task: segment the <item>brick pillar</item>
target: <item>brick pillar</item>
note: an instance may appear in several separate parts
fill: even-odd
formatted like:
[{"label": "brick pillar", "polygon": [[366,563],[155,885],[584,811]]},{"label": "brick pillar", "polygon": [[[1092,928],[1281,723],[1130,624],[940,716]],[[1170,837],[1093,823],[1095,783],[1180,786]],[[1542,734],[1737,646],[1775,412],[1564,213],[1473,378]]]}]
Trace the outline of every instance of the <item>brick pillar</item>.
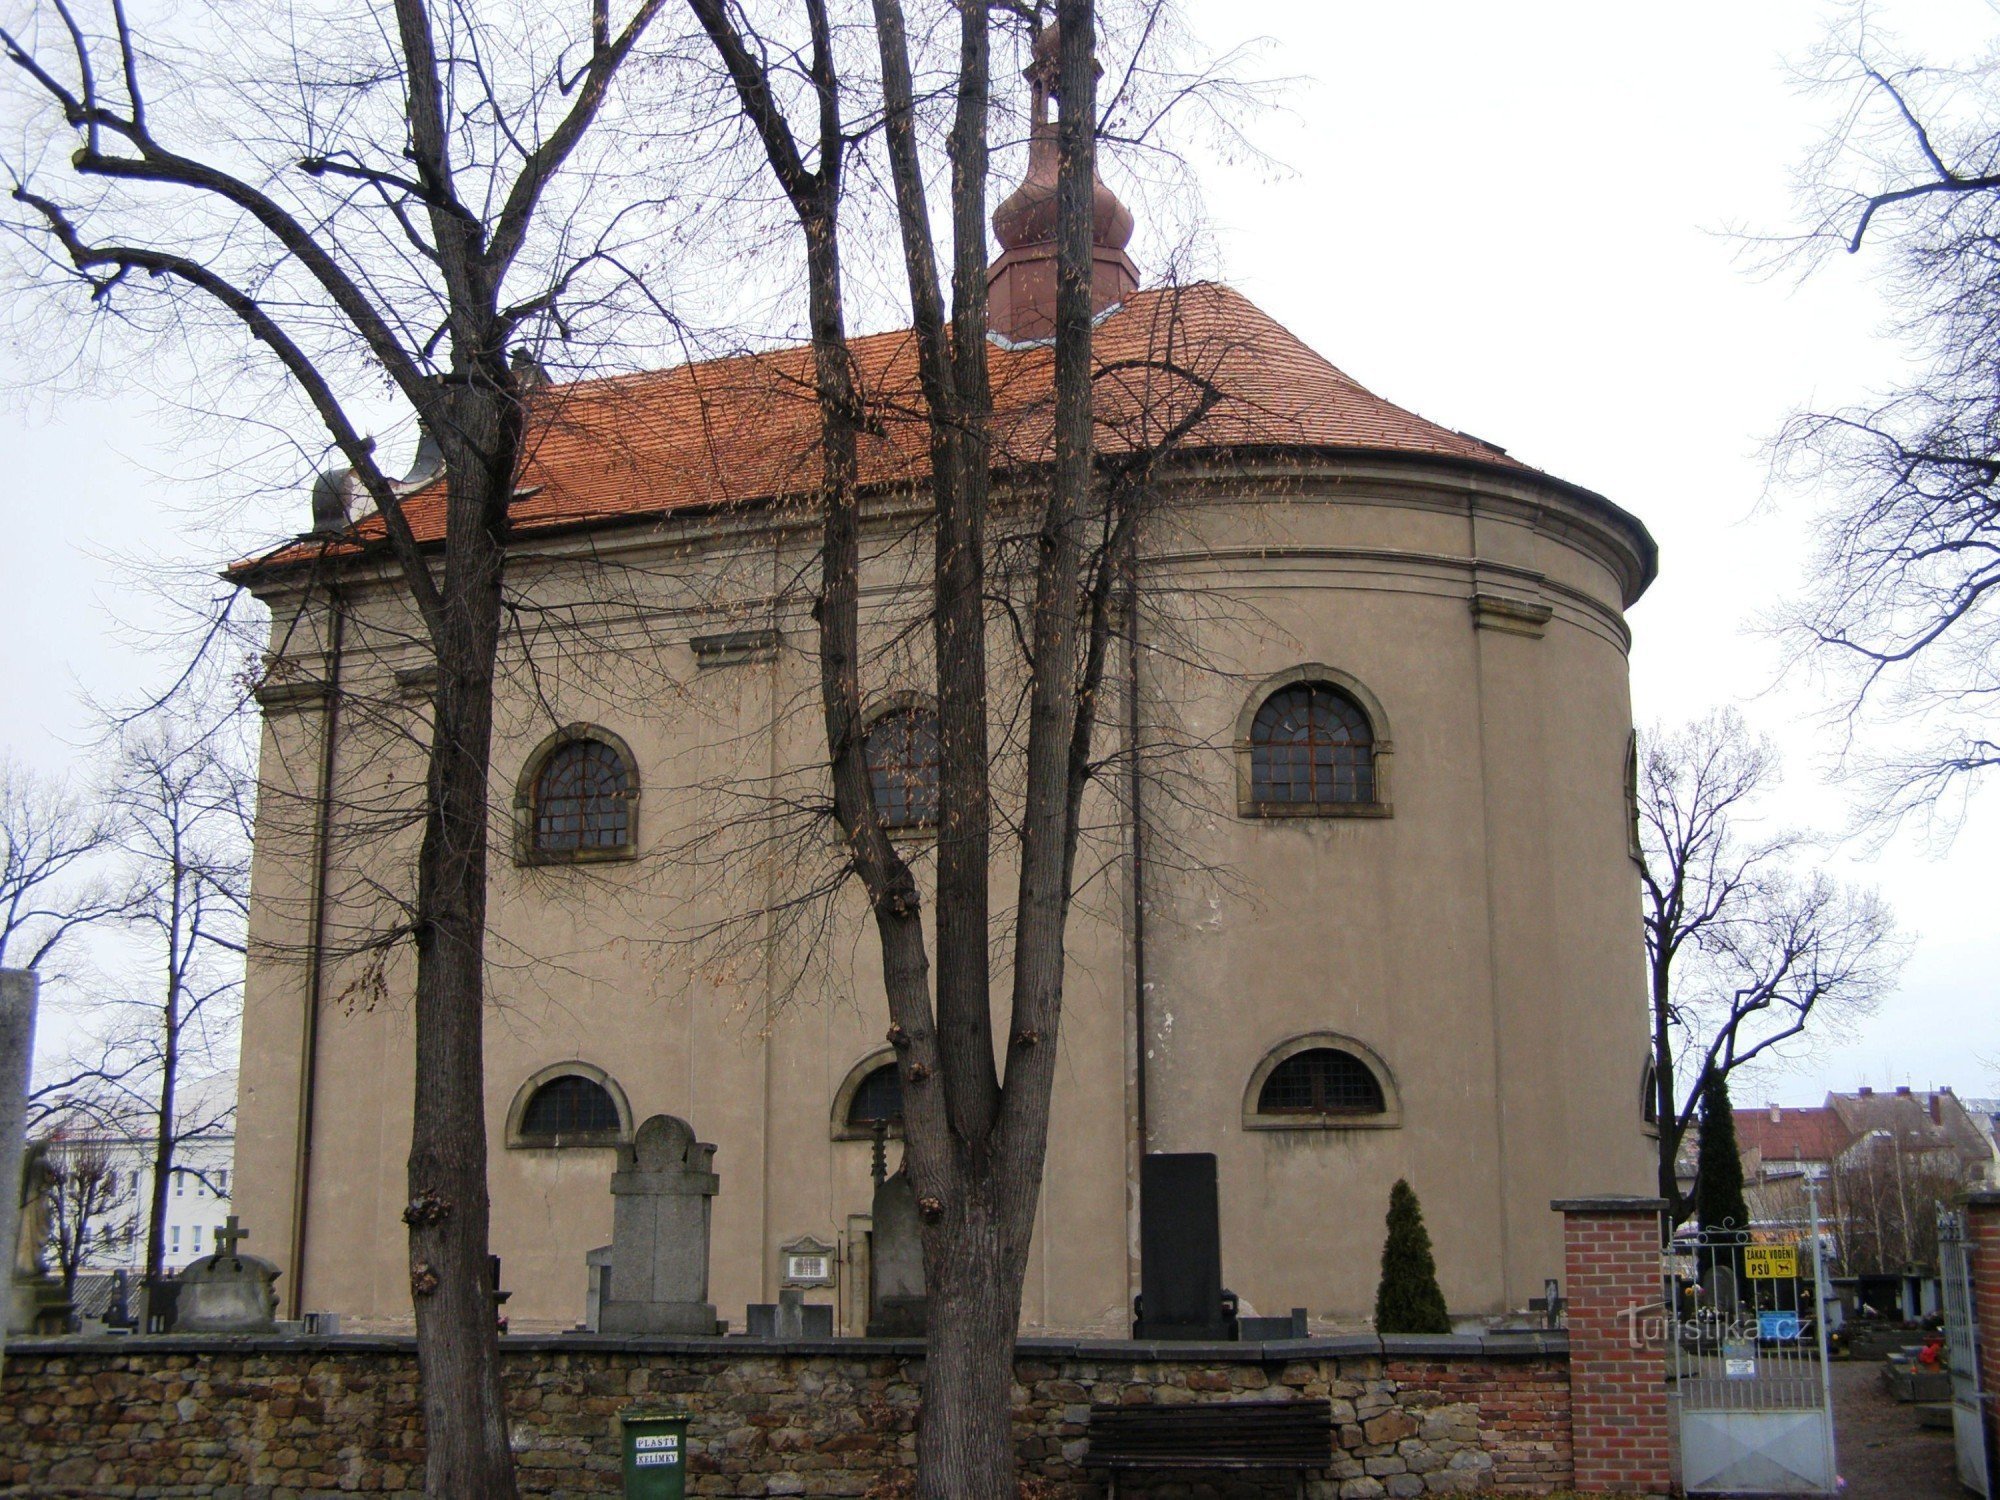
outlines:
[{"label": "brick pillar", "polygon": [[2000,1474],[2000,1190],[1986,1189],[1964,1194],[1960,1201],[1965,1217],[1973,1290],[1974,1312],[1979,1354],[1979,1386],[1981,1391],[1989,1477]]},{"label": "brick pillar", "polygon": [[1667,1494],[1672,1484],[1665,1366],[1661,1223],[1663,1200],[1637,1197],[1596,1197],[1555,1201],[1551,1207],[1564,1215],[1565,1265],[1575,1486],[1579,1491],[1618,1494]]}]

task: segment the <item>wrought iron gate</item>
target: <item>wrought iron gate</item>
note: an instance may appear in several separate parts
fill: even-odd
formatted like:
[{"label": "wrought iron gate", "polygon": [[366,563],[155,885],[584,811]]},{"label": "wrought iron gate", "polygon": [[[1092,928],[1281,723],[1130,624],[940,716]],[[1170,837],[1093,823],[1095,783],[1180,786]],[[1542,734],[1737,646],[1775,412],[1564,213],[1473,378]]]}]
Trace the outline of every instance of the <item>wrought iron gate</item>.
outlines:
[{"label": "wrought iron gate", "polygon": [[1676,1238],[1668,1269],[1670,1395],[1676,1416],[1681,1485],[1688,1494],[1770,1495],[1835,1493],[1837,1485],[1830,1382],[1821,1306],[1827,1293],[1816,1212],[1808,1236],[1797,1244],[1761,1243],[1748,1232],[1726,1228]]},{"label": "wrought iron gate", "polygon": [[1946,1335],[1950,1369],[1953,1423],[1958,1475],[1965,1487],[1984,1500],[1991,1495],[1977,1352],[1979,1333],[1975,1319],[1971,1263],[1962,1215],[1947,1210],[1939,1214],[1939,1247]]}]

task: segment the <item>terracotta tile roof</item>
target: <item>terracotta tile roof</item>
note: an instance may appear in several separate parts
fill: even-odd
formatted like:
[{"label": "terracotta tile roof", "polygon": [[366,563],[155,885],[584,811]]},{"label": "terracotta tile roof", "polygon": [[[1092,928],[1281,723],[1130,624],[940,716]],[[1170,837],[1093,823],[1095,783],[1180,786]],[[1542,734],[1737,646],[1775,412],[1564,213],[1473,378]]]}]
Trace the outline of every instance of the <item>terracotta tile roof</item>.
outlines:
[{"label": "terracotta tile roof", "polygon": [[1740,1150],[1745,1155],[1755,1151],[1766,1164],[1790,1161],[1831,1162],[1852,1140],[1834,1109],[1825,1107],[1748,1107],[1738,1108],[1733,1116]]},{"label": "terracotta tile roof", "polygon": [[[512,521],[517,531],[658,515],[682,509],[806,496],[817,482],[819,420],[811,385],[810,349],[796,347],[548,388],[538,397]],[[1230,287],[1208,284],[1140,292],[1104,318],[1097,331],[1099,449],[1110,454],[1151,445],[1192,409],[1205,380],[1220,398],[1181,446],[1192,451],[1253,447],[1356,450],[1442,457],[1537,474],[1492,445],[1436,425],[1370,393]],[[928,443],[911,332],[902,330],[854,339],[851,348],[872,421],[859,455],[863,485],[889,485],[921,475]],[[1053,354],[1049,346],[991,346],[996,467],[1045,461],[1049,453]],[[435,486],[405,502],[420,540],[442,535],[442,492]],[[294,543],[235,572],[320,554],[320,546]],[[382,519],[373,513],[356,527],[363,540],[382,537]]]}]

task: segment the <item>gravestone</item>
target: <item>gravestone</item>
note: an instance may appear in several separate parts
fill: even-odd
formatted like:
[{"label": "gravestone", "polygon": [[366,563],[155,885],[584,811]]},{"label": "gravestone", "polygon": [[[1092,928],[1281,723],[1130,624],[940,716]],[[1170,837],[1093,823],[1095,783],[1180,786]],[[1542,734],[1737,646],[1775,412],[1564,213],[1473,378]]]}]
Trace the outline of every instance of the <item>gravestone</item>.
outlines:
[{"label": "gravestone", "polygon": [[504,1334],[508,1332],[508,1320],[503,1307],[511,1297],[511,1291],[502,1290],[501,1257],[495,1254],[489,1254],[489,1283],[495,1306],[497,1332]]},{"label": "gravestone", "polygon": [[1237,1320],[1237,1338],[1246,1342],[1304,1339],[1309,1338],[1308,1309],[1298,1306],[1283,1316],[1242,1315]]},{"label": "gravestone", "polygon": [[873,1162],[874,1188],[869,1257],[869,1311],[865,1334],[872,1338],[924,1338],[927,1320],[920,1224],[915,1189],[905,1164],[892,1176],[886,1176],[882,1132],[878,1127]]},{"label": "gravestone", "polygon": [[612,1245],[603,1245],[586,1252],[586,1304],[584,1320],[579,1326],[583,1331],[598,1332],[601,1326],[602,1308],[605,1300],[613,1249]]},{"label": "gravestone", "polygon": [[803,1290],[792,1288],[781,1289],[777,1304],[749,1304],[746,1309],[746,1332],[752,1337],[781,1340],[826,1339],[833,1336],[833,1308],[827,1304],[806,1304]]},{"label": "gravestone", "polygon": [[1135,1308],[1134,1338],[1144,1340],[1231,1340],[1237,1336],[1230,1297],[1222,1287],[1216,1161],[1213,1153],[1150,1153],[1141,1158],[1141,1295]]},{"label": "gravestone", "polygon": [[667,1334],[712,1336],[721,1331],[707,1293],[711,1203],[720,1183],[712,1168],[715,1145],[697,1142],[691,1126],[677,1118],[660,1114],[643,1122],[630,1144],[618,1147],[618,1167],[610,1181],[614,1202],[613,1244],[607,1291],[600,1307],[600,1331],[614,1335]]},{"label": "gravestone", "polygon": [[240,1253],[239,1243],[250,1235],[239,1227],[236,1215],[231,1214],[215,1235],[217,1251],[192,1263],[180,1275],[173,1325],[174,1332],[233,1333],[268,1333],[277,1331],[275,1282],[281,1273],[276,1266],[256,1256]]}]

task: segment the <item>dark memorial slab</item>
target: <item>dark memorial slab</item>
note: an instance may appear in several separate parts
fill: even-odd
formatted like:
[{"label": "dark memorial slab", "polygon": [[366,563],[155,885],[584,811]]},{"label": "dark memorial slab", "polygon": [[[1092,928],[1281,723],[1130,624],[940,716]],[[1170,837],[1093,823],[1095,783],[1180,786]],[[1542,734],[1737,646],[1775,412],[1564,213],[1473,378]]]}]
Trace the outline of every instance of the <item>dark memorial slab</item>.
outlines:
[{"label": "dark memorial slab", "polygon": [[1133,1335],[1136,1339],[1226,1341],[1236,1338],[1235,1320],[1222,1285],[1216,1157],[1211,1153],[1149,1153],[1142,1158],[1140,1191],[1141,1294],[1136,1305]]}]

